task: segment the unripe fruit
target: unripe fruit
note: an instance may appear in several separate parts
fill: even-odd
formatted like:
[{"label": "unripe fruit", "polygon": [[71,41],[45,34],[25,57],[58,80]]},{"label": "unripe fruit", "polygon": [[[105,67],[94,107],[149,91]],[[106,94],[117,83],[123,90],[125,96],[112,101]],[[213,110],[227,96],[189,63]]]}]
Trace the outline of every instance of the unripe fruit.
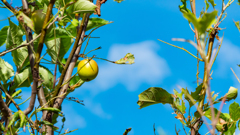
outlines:
[{"label": "unripe fruit", "polygon": [[31,18],[34,24],[35,31],[38,35],[41,31],[43,26],[44,20],[46,16],[46,15],[47,14],[43,13],[43,9],[39,9],[39,10],[34,11],[32,14]]},{"label": "unripe fruit", "polygon": [[99,71],[97,63],[92,59],[91,60],[87,59],[83,59],[85,60],[80,61],[78,65],[78,71],[77,71],[79,75],[80,78],[84,81],[90,81],[96,78],[96,77],[98,73],[98,69]]}]

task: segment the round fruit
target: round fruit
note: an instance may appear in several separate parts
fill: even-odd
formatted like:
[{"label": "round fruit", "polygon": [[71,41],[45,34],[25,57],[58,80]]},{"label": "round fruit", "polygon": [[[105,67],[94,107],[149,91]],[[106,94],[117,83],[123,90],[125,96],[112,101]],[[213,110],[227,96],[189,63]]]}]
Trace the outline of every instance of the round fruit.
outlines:
[{"label": "round fruit", "polygon": [[77,71],[80,77],[83,81],[90,81],[96,78],[96,77],[98,73],[98,69],[99,71],[97,63],[92,59],[91,60],[87,59],[83,59],[85,60],[80,61],[78,65],[78,71]]},{"label": "round fruit", "polygon": [[34,24],[35,31],[38,35],[41,31],[43,26],[44,20],[46,16],[46,15],[47,14],[43,13],[43,9],[38,9],[40,10],[37,10],[32,13],[32,17],[31,18]]}]

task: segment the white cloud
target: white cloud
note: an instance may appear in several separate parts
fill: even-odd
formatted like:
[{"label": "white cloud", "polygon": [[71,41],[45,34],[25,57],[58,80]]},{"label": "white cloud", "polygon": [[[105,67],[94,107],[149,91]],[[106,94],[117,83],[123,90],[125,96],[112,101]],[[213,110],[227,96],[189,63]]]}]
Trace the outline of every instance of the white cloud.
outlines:
[{"label": "white cloud", "polygon": [[113,117],[109,114],[108,114],[105,112],[104,111],[102,108],[102,107],[100,103],[96,103],[92,102],[92,99],[84,99],[84,103],[86,108],[87,108],[94,114],[104,119],[110,119]]},{"label": "white cloud", "polygon": [[157,52],[160,48],[156,42],[152,41],[145,41],[140,43],[130,44],[116,44],[111,47],[108,55],[107,59],[112,60],[117,60],[125,56],[125,54],[130,53],[134,54],[135,58],[135,63],[132,65],[120,65],[109,63],[104,62],[104,65],[102,64],[99,65],[99,74],[97,78],[92,82],[88,84],[84,84],[82,88],[91,89],[93,95],[100,93],[102,91],[108,90],[118,84],[122,84],[130,91],[135,91],[139,88],[141,84],[147,84],[152,85],[161,83],[164,78],[170,75],[170,70],[167,63],[165,59],[161,58]]},{"label": "white cloud", "polygon": [[231,43],[229,40],[225,39],[224,40],[222,46],[219,52],[219,54],[217,58],[217,65],[218,67],[215,74],[219,77],[225,77],[229,75],[229,74],[233,75],[233,74],[230,69],[232,67],[234,71],[240,70],[239,69],[237,66],[237,64],[240,64],[239,60],[240,58],[240,47],[237,46]]},{"label": "white cloud", "polygon": [[104,119],[110,119],[113,117],[104,111],[101,104],[94,102],[94,97],[100,93],[108,90],[119,84],[125,86],[128,91],[135,91],[143,84],[147,84],[151,85],[160,84],[164,78],[170,75],[170,70],[167,63],[164,59],[159,56],[158,52],[160,48],[156,42],[152,41],[145,41],[140,43],[130,44],[115,44],[109,49],[109,53],[107,59],[112,60],[117,60],[124,57],[128,53],[134,54],[135,58],[135,63],[132,65],[119,65],[103,61],[99,62],[99,73],[96,79],[88,83],[85,83],[80,89],[82,90],[75,90],[76,94],[83,95],[88,95],[88,99],[83,99],[86,107],[94,114]]}]

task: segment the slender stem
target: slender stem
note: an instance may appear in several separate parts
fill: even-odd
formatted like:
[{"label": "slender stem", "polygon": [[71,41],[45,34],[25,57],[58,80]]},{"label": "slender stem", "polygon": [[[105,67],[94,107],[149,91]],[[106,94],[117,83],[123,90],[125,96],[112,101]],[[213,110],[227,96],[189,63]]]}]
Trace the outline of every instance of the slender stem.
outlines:
[{"label": "slender stem", "polygon": [[158,40],[164,43],[177,48],[183,50],[195,58],[200,61],[204,61],[201,59],[200,59],[191,53],[187,50],[185,48],[174,45],[166,42],[159,39]]},{"label": "slender stem", "polygon": [[[31,97],[28,108],[23,111],[25,115],[27,115],[33,110],[36,98],[37,91],[37,87],[36,82],[33,82],[32,88]],[[35,61],[34,56],[32,49],[34,47],[33,42],[31,42],[29,47],[28,45],[28,52],[30,64],[31,70],[33,75],[34,61]],[[33,37],[32,34],[32,32],[30,28],[23,24],[25,28],[26,34],[27,43],[28,42],[32,41]],[[22,3],[25,14],[29,14],[27,13],[28,9],[28,5],[27,0],[22,0]],[[34,80],[34,77],[33,78]]]}]

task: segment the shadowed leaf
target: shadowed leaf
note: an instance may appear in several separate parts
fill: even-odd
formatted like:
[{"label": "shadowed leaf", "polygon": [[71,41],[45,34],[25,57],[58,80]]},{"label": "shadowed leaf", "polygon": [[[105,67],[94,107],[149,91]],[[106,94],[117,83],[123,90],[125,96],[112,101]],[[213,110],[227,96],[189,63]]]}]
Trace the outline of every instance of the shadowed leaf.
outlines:
[{"label": "shadowed leaf", "polygon": [[161,88],[157,87],[150,87],[150,88],[146,90],[139,95],[138,94],[139,99],[137,103],[140,107],[140,109],[154,104],[160,103],[164,104],[168,103],[169,104],[173,104],[173,98],[171,94],[170,94],[165,90]]}]

